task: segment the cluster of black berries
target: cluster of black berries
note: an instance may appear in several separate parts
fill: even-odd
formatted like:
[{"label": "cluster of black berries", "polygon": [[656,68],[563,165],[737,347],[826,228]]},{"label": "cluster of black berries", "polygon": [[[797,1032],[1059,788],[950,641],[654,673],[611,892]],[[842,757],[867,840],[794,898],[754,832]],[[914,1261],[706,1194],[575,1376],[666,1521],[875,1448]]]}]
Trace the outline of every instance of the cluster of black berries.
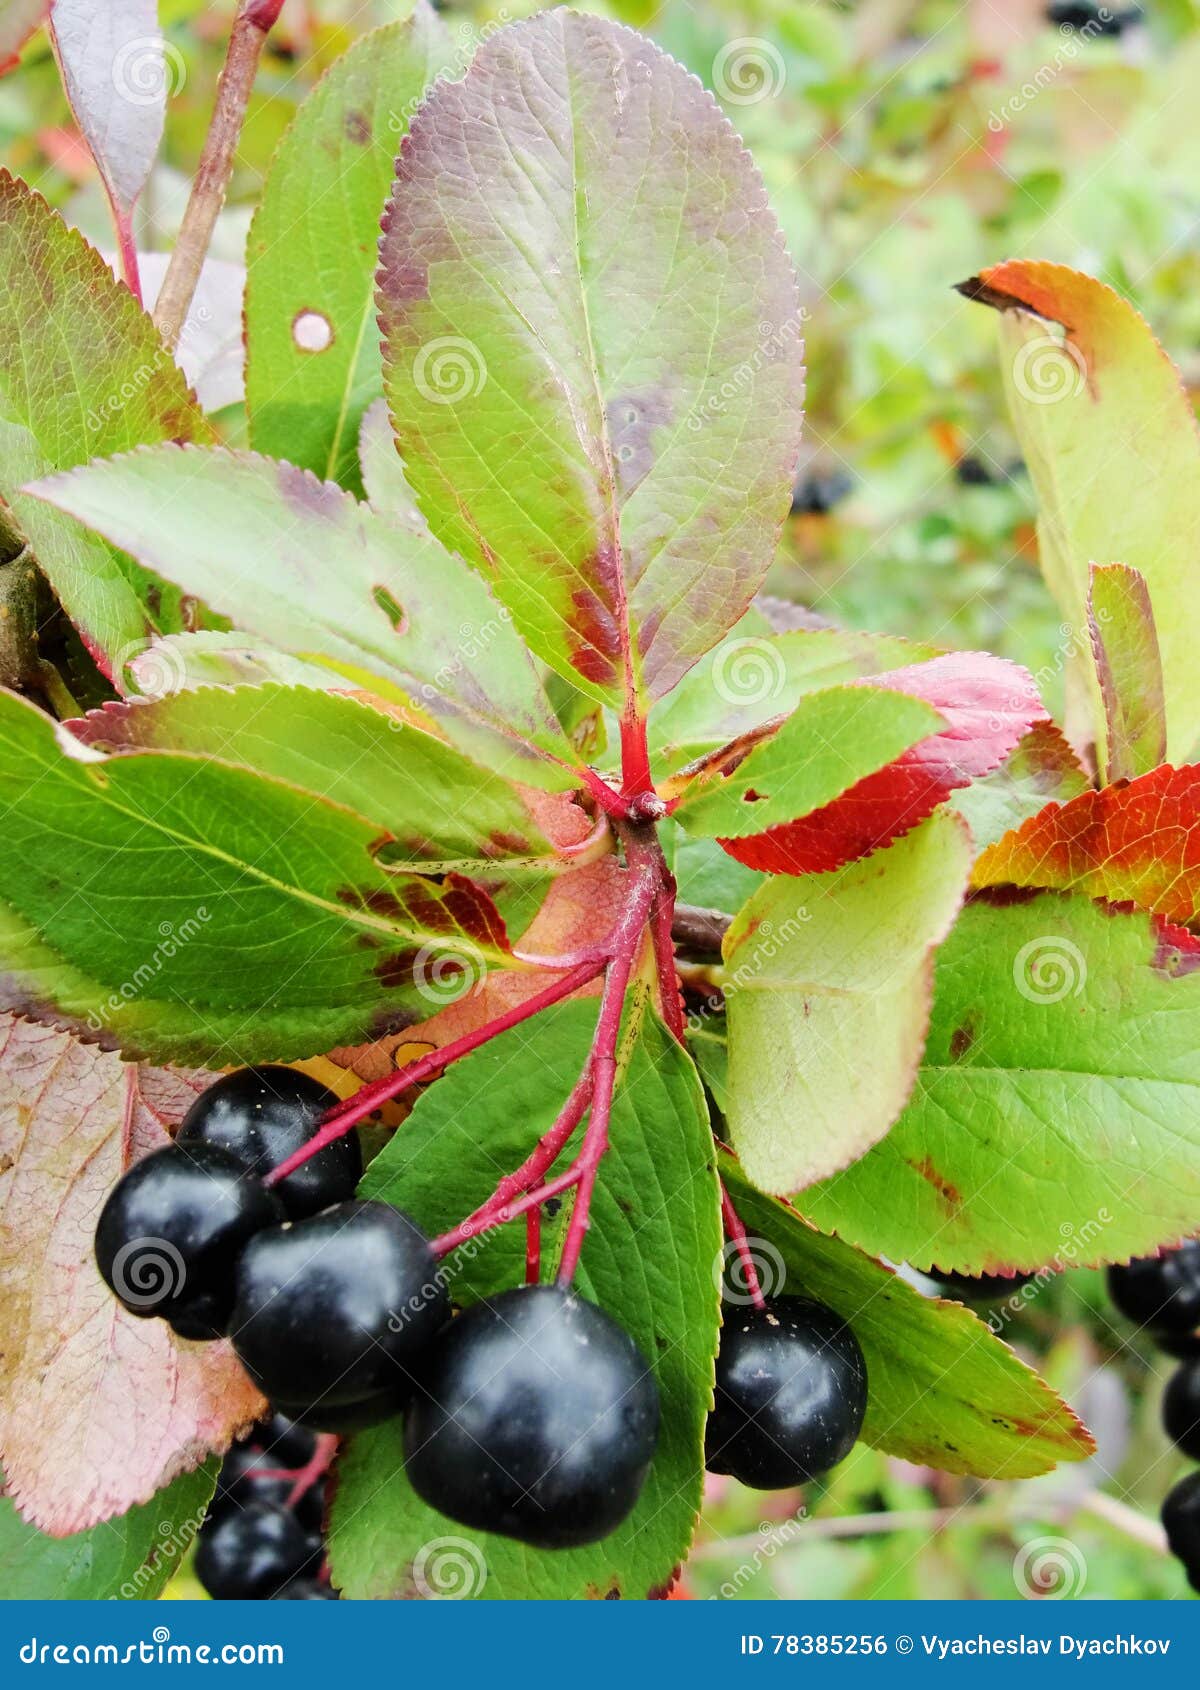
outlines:
[{"label": "cluster of black berries", "polygon": [[1061,28],[1070,28],[1092,36],[1119,37],[1128,29],[1141,22],[1144,14],[1141,6],[1135,5],[1116,9],[1090,0],[1052,0],[1044,9],[1047,21]]},{"label": "cluster of black berries", "polygon": [[[213,1595],[285,1595],[308,1586],[319,1556],[320,1497],[285,1507],[297,1480],[277,1471],[281,1455],[301,1465],[312,1456],[305,1428],[344,1434],[402,1413],[406,1472],[419,1496],[452,1520],[543,1548],[572,1548],[607,1536],[636,1504],[657,1443],[660,1397],[649,1365],[629,1335],[603,1310],[560,1285],[525,1285],[476,1304],[454,1318],[434,1250],[415,1222],[391,1205],[352,1197],[363,1169],[357,1141],[347,1134],[269,1189],[260,1178],[308,1141],[336,1098],[305,1076],[285,1068],[261,1068],[222,1077],[192,1107],[175,1142],[132,1168],[112,1193],[97,1225],[96,1256],[106,1282],[132,1313],[165,1318],[186,1339],[230,1338],[243,1365],[277,1412],[270,1429],[230,1455],[198,1559],[198,1573]],[[844,1458],[858,1435],[866,1405],[866,1369],[857,1341],[832,1310],[799,1298],[777,1298],[760,1307],[727,1305],[707,1440],[707,1465],[763,1489],[801,1484]]]},{"label": "cluster of black berries", "polygon": [[[1164,1428],[1172,1441],[1187,1457],[1200,1462],[1200,1285],[1200,1240],[1192,1240],[1162,1255],[1108,1268],[1108,1292],[1118,1310],[1144,1329],[1159,1348],[1180,1361],[1168,1384],[1163,1403]],[[1193,1589],[1200,1592],[1200,1471],[1178,1482],[1163,1503],[1162,1518],[1171,1550],[1184,1565]]]},{"label": "cluster of black berries", "polygon": [[223,1464],[209,1510],[199,1535],[195,1567],[197,1578],[212,1598],[231,1600],[330,1600],[338,1597],[325,1575],[322,1530],[325,1501],[324,1478],[310,1473],[318,1450],[316,1434],[276,1413],[232,1449]]}]

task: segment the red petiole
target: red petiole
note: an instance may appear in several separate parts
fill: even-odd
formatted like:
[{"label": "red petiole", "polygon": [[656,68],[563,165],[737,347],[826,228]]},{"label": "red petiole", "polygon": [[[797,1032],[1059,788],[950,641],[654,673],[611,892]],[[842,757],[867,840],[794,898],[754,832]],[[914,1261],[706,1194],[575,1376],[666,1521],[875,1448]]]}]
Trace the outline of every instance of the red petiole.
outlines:
[{"label": "red petiole", "polygon": [[740,1261],[745,1288],[753,1303],[759,1308],[765,1308],[766,1302],[758,1277],[757,1270],[744,1226],[722,1181],[721,1186],[721,1205],[724,1227],[728,1237],[734,1245]]}]

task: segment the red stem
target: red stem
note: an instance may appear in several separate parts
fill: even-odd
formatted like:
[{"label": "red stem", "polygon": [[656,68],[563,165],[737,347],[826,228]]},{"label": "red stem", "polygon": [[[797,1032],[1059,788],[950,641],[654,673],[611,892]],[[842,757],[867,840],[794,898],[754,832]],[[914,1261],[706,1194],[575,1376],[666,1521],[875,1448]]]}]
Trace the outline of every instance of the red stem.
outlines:
[{"label": "red stem", "polygon": [[722,1216],[726,1232],[736,1248],[741,1264],[746,1289],[753,1303],[761,1309],[766,1307],[766,1301],[762,1291],[745,1229],[723,1182],[720,1186]]},{"label": "red stem", "polygon": [[540,1206],[529,1210],[526,1216],[526,1282],[529,1286],[538,1284],[540,1279],[541,1245],[541,1223],[542,1211]]},{"label": "red stem", "polygon": [[132,224],[132,214],[122,211],[113,201],[111,206],[118,247],[122,278],[140,305],[143,300],[137,250]]},{"label": "red stem", "polygon": [[651,771],[645,718],[635,714],[628,714],[621,721],[622,772],[622,793],[626,798],[654,791]]},{"label": "red stem", "polygon": [[313,1455],[308,1463],[296,1473],[293,1485],[287,1499],[287,1507],[294,1507],[297,1502],[329,1469],[337,1452],[339,1441],[338,1435],[323,1433],[318,1435]]},{"label": "red stem", "polygon": [[381,1080],[365,1086],[336,1109],[331,1111],[314,1137],[264,1177],[266,1185],[273,1186],[386,1102],[410,1087],[432,1077],[454,1061],[576,991],[603,972],[603,959],[574,967],[548,987],[483,1026],[431,1052]]}]

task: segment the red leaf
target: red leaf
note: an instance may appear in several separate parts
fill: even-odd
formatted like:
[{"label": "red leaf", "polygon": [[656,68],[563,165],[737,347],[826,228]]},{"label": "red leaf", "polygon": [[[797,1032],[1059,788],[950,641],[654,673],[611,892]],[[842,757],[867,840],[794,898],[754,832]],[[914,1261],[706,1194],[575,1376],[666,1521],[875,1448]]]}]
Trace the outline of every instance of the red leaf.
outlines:
[{"label": "red leaf", "polygon": [[1085,793],[1065,804],[1046,808],[982,853],[973,872],[974,887],[1003,885],[1081,891],[1094,898],[1112,902],[1128,901],[1182,924],[1194,921],[1200,911],[1200,766],[1161,767],[1130,782]]},{"label": "red leaf", "polygon": [[1034,723],[1048,719],[1032,679],[1024,668],[985,653],[955,653],[867,678],[862,684],[911,694],[932,703],[947,720],[947,728],[921,742],[883,769],[859,781],[836,800],[809,815],[749,837],[719,841],[729,854],[753,869],[773,873],[801,874],[828,871],[865,856],[912,829],[953,791],[1000,765]]},{"label": "red leaf", "polygon": [[230,1442],[233,1435],[260,1414],[264,1405],[226,1344],[185,1344],[160,1321],[135,1319],[121,1308],[98,1276],[91,1253],[95,1221],[106,1193],[129,1163],[166,1142],[166,1126],[178,1123],[201,1084],[183,1071],[132,1067],[55,1029],[0,1015],[0,1273],[5,1289],[0,1305],[0,1451],[8,1492],[24,1516],[52,1535],[67,1535],[125,1511]]}]

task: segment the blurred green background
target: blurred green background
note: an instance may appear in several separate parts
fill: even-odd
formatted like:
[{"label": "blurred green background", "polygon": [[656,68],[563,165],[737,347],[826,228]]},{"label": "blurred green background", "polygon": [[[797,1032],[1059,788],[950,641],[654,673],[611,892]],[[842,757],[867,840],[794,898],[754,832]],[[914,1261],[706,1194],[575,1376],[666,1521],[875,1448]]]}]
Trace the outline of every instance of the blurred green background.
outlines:
[{"label": "blurred green background", "polygon": [[[1064,639],[1037,570],[1031,489],[1003,408],[990,312],[964,302],[952,285],[1005,256],[1047,257],[1083,268],[1123,291],[1144,313],[1191,388],[1200,373],[1200,0],[1151,0],[1140,9],[1116,1],[1090,25],[1087,6],[1047,7],[1039,0],[749,0],[614,0],[590,7],[646,30],[715,92],[758,163],[798,267],[806,314],[810,417],[797,499],[770,586],[833,621],[959,647],[981,646],[1027,663],[1057,706]],[[1158,1428],[1158,1400],[1169,1369],[1107,1306],[1101,1275],[1079,1273],[1029,1288],[1002,1333],[1067,1395],[1100,1440],[1095,1460],[1030,1483],[994,1487],[907,1466],[860,1447],[823,1488],[765,1498],[715,1480],[683,1590],[696,1597],[1184,1597],[1184,1573],[1161,1549],[1157,1505],[1182,1466]],[[272,149],[316,77],[364,30],[408,13],[412,0],[287,0],[260,74],[215,252],[236,264]],[[0,81],[0,157],[104,248],[112,239],[102,192],[71,120],[44,37],[34,37],[16,71]],[[161,163],[140,206],[139,245],[169,250],[204,133],[234,6],[161,0],[173,86]],[[539,7],[447,0],[440,8],[467,53],[488,29]],[[236,404],[221,415],[231,440],[242,428]],[[167,1594],[200,1595],[185,1571]]]}]

